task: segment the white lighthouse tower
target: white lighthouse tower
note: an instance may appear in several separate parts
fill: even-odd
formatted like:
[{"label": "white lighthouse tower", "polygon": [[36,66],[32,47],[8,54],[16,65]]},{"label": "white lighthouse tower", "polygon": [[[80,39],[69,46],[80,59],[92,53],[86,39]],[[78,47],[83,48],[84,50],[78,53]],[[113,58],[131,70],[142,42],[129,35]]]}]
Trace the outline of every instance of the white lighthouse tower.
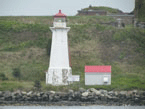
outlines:
[{"label": "white lighthouse tower", "polygon": [[70,29],[70,27],[66,27],[66,15],[61,13],[61,10],[59,10],[59,13],[55,15],[54,14],[54,18],[53,27],[50,27],[50,28],[52,32],[52,42],[51,47],[50,62],[48,70],[48,72],[46,72],[46,84],[59,85],[67,85],[68,83],[67,81],[70,76],[72,75],[72,73],[69,60],[69,54],[68,39],[67,34]]}]

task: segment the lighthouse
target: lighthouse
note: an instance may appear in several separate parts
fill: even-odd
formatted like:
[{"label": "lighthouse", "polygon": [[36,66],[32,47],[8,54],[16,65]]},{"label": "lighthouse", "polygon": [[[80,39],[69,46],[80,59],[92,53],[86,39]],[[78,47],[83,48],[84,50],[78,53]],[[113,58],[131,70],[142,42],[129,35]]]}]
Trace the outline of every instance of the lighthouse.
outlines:
[{"label": "lighthouse", "polygon": [[52,41],[51,46],[50,61],[49,65],[48,72],[46,72],[46,84],[49,84],[57,86],[60,85],[68,85],[68,78],[72,76],[72,71],[70,66],[69,57],[69,53],[68,38],[67,34],[70,29],[70,27],[67,27],[66,24],[66,18],[67,18],[65,14],[61,13],[61,10],[58,11],[60,12],[55,15],[54,16],[53,27],[50,27],[50,29],[52,32]]}]

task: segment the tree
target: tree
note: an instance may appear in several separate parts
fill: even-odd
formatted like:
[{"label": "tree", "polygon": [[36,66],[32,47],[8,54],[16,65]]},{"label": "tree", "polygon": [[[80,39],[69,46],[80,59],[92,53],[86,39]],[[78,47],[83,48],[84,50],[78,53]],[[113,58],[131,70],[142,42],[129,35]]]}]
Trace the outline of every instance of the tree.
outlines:
[{"label": "tree", "polygon": [[19,79],[20,81],[21,73],[19,68],[14,68],[12,74],[14,77]]}]

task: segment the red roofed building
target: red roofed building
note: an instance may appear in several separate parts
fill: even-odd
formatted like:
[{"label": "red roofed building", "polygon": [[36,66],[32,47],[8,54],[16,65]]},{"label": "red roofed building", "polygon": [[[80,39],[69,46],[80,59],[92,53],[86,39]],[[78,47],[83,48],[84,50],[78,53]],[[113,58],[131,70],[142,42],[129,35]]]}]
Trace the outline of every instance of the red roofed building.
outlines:
[{"label": "red roofed building", "polygon": [[85,66],[85,85],[110,85],[111,83],[111,66]]}]

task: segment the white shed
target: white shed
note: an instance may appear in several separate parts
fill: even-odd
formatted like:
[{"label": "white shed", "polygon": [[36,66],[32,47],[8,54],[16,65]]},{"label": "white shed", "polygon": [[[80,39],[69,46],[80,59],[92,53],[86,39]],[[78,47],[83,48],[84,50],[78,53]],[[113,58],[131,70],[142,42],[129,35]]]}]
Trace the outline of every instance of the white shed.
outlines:
[{"label": "white shed", "polygon": [[85,66],[85,85],[111,85],[111,66]]}]

